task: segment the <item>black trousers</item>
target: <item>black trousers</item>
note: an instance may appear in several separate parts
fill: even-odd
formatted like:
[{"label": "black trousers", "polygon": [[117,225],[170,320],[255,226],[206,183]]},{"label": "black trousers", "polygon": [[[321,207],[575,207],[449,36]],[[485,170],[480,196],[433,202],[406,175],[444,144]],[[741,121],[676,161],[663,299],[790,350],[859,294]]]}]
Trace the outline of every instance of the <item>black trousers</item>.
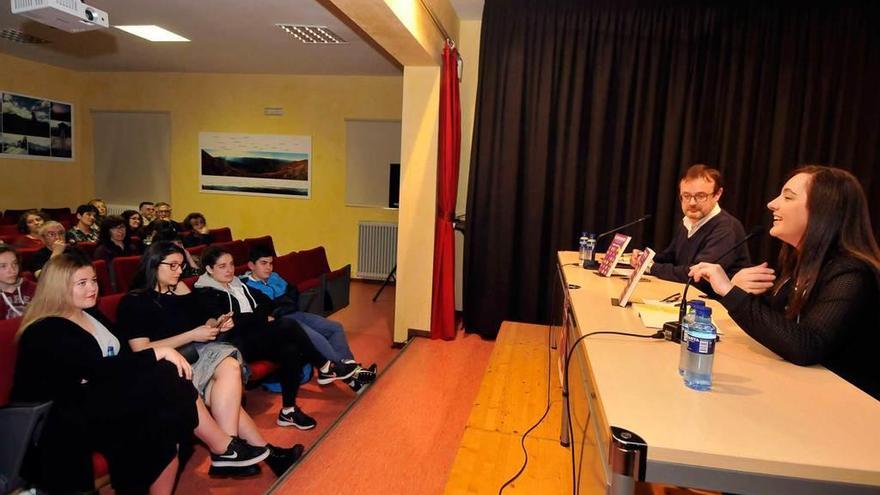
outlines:
[{"label": "black trousers", "polygon": [[264,360],[273,362],[281,366],[278,375],[282,391],[282,402],[284,407],[291,407],[295,405],[303,364],[309,363],[316,367],[322,366],[327,361],[316,349],[300,326],[294,321],[287,319],[279,319],[262,325],[257,325],[241,330],[234,342],[241,352],[245,361],[251,361]]}]

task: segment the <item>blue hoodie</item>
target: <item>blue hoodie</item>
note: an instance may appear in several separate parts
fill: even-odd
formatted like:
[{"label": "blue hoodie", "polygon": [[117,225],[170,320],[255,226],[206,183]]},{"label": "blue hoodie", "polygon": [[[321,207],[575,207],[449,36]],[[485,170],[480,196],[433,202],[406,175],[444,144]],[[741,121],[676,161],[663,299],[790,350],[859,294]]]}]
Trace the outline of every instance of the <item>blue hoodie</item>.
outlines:
[{"label": "blue hoodie", "polygon": [[277,273],[273,272],[265,282],[251,278],[251,272],[248,272],[240,279],[249,287],[260,291],[273,300],[274,300],[286,294],[288,287],[288,283],[281,277]]}]

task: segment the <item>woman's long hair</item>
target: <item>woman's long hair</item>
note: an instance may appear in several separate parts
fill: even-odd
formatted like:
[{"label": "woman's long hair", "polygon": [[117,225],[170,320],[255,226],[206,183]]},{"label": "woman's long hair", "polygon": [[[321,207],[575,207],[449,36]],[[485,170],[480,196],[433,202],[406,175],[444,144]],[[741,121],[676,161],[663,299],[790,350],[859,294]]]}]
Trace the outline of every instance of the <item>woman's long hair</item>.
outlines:
[{"label": "woman's long hair", "polygon": [[789,318],[796,317],[812,295],[812,289],[822,267],[829,258],[839,253],[861,260],[873,268],[880,282],[880,249],[873,234],[866,196],[857,179],[848,171],[832,167],[809,165],[793,171],[789,178],[801,173],[810,175],[807,191],[807,202],[808,220],[804,235],[797,249],[784,243],[779,258],[781,276],[777,281],[778,286],[789,280],[794,281],[796,289],[790,297],[787,312]]},{"label": "woman's long hair", "polygon": [[55,316],[65,317],[71,314],[75,308],[71,301],[71,295],[73,278],[76,271],[85,267],[91,267],[90,263],[83,255],[76,253],[64,253],[50,259],[44,266],[34,297],[28,305],[23,316],[18,334],[19,336],[32,324],[44,318]]},{"label": "woman's long hair", "polygon": [[120,225],[126,226],[126,234],[123,240],[123,250],[127,250],[131,243],[131,235],[126,221],[122,216],[111,215],[104,218],[101,222],[99,232],[98,244],[103,244],[109,246],[115,246],[111,238],[110,230]]},{"label": "woman's long hair", "polygon": [[151,294],[159,284],[158,271],[161,262],[171,254],[180,254],[183,258],[185,264],[186,257],[183,249],[174,243],[167,241],[159,241],[151,244],[144,253],[140,260],[139,266],[131,284],[132,292]]}]

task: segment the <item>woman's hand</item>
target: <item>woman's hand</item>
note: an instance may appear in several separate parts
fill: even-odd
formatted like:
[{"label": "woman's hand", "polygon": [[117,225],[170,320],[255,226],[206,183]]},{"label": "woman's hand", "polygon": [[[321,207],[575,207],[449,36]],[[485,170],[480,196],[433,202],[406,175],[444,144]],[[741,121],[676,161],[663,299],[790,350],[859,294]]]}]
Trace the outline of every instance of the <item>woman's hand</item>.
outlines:
[{"label": "woman's hand", "polygon": [[51,253],[50,257],[53,257],[62,254],[68,245],[62,240],[56,240],[52,245],[51,249]]},{"label": "woman's hand", "polygon": [[696,283],[704,279],[709,282],[714,292],[720,296],[723,297],[732,289],[734,285],[728,277],[724,270],[720,265],[711,263],[702,262],[691,267],[688,275],[693,278]]},{"label": "woman's hand", "polygon": [[233,316],[233,312],[229,312],[222,315],[216,320],[212,319],[213,321],[213,325],[222,333],[231,330],[234,326]]},{"label": "woman's hand", "polygon": [[174,349],[169,347],[158,347],[153,349],[158,361],[163,360],[163,359],[173,364],[177,369],[180,377],[184,377],[188,380],[192,380],[192,367],[183,356]]},{"label": "woman's hand", "polygon": [[742,269],[733,276],[732,283],[747,292],[758,295],[763,293],[773,287],[776,278],[774,270],[768,266],[767,261],[759,265]]},{"label": "woman's hand", "polygon": [[220,332],[220,329],[215,326],[217,325],[210,325],[210,319],[207,324],[199,326],[191,330],[190,333],[193,342],[207,342],[215,340]]}]

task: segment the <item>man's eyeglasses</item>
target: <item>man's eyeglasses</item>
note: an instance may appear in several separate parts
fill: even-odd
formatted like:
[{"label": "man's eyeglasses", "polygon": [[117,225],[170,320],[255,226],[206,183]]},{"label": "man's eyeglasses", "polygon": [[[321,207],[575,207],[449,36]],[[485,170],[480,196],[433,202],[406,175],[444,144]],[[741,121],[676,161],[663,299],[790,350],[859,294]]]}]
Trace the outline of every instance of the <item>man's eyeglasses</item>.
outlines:
[{"label": "man's eyeglasses", "polygon": [[55,237],[62,237],[66,234],[63,232],[53,231],[49,231],[42,234],[46,237],[50,237],[48,238]]},{"label": "man's eyeglasses", "polygon": [[706,201],[715,194],[709,194],[702,192],[694,194],[682,193],[679,197],[682,202],[688,203],[692,200],[696,200],[696,202],[701,203]]},{"label": "man's eyeglasses", "polygon": [[160,264],[168,266],[170,270],[175,271],[179,269],[183,270],[186,266],[186,263],[168,262],[160,262]]}]

